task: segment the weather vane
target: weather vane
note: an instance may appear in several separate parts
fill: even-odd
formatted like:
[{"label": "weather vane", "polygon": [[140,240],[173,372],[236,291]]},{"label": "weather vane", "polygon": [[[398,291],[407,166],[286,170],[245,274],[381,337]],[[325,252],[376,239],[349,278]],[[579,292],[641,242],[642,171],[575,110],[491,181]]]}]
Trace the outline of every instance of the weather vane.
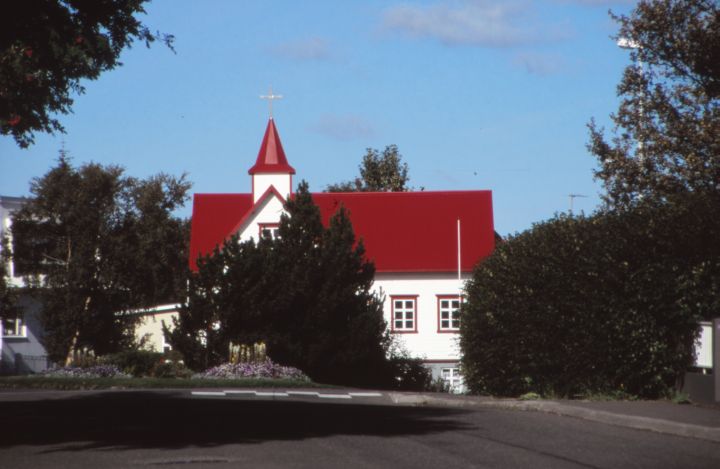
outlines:
[{"label": "weather vane", "polygon": [[260,95],[260,99],[267,99],[269,104],[269,116],[271,120],[273,117],[272,106],[273,100],[277,99],[281,99],[284,97],[281,95],[277,95],[273,94],[272,87],[270,85],[268,95]]}]

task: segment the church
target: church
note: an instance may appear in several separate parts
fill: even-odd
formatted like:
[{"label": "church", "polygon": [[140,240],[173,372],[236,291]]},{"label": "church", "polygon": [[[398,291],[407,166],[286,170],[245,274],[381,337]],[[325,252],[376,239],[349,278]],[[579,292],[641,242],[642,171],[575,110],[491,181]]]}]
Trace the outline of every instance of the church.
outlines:
[{"label": "church", "polygon": [[[460,323],[459,310],[464,282],[470,278],[473,267],[493,251],[495,241],[491,192],[486,190],[469,191],[354,192],[342,193],[312,193],[313,200],[319,208],[325,225],[341,204],[347,209],[357,238],[363,240],[367,258],[375,264],[376,272],[373,289],[384,298],[384,314],[389,330],[412,356],[421,358],[432,371],[434,379],[442,378],[454,387],[460,384],[458,335]],[[236,234],[244,241],[262,236],[276,236],[285,201],[293,194],[295,171],[285,154],[275,122],[270,117],[256,160],[248,171],[252,182],[252,193],[208,194],[194,194],[189,255],[190,268],[197,271],[197,257],[208,254]],[[140,336],[149,333],[160,339],[158,320],[162,317],[169,318],[171,308],[145,319],[137,332]]]}]

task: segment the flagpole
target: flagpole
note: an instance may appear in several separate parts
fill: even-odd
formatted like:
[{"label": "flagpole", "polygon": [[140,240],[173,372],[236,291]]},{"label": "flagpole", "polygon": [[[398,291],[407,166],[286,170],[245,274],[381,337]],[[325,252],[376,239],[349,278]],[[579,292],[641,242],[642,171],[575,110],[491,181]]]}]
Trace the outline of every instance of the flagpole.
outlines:
[{"label": "flagpole", "polygon": [[461,226],[460,217],[457,220],[457,262],[458,280],[461,280]]}]

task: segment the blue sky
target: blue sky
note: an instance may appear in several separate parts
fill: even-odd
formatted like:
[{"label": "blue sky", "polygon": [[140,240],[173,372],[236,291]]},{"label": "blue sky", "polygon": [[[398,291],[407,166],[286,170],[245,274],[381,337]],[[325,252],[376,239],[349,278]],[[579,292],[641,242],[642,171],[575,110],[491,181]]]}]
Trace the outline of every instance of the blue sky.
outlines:
[{"label": "blue sky", "polygon": [[[313,190],[355,177],[365,148],[396,144],[410,168],[411,185],[429,190],[492,189],[496,230],[503,235],[520,231],[569,208],[569,194],[584,194],[573,203],[576,211],[592,212],[600,202],[601,187],[591,176],[597,162],[586,150],[590,118],[610,129],[609,114],[617,108],[616,85],[630,56],[610,38],[618,29],[607,12],[628,13],[634,1],[565,0],[455,1],[315,1],[153,0],[142,20],[152,29],[176,35],[176,55],[159,43],[148,49],[139,43],[122,54],[122,66],[86,84],[86,93],[76,98],[73,114],[61,118],[67,135],[38,135],[34,146],[21,151],[10,137],[0,137],[0,195],[29,196],[29,180],[44,175],[55,163],[62,141],[76,165],[91,161],[124,166],[128,175],[144,177],[160,172],[176,175],[186,172],[195,192],[250,192],[248,169],[254,163],[268,118],[268,102],[258,99],[270,86],[284,98],[274,103],[274,116],[288,159]],[[190,202],[179,215],[190,216]]]}]

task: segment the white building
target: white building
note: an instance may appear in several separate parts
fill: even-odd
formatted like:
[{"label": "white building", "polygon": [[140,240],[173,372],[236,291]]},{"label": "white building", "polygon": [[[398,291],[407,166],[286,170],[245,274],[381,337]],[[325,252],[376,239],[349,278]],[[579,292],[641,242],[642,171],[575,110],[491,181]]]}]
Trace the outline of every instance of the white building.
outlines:
[{"label": "white building", "polygon": [[[347,209],[357,237],[362,238],[368,259],[374,262],[376,269],[374,289],[384,295],[385,318],[392,332],[412,355],[421,358],[433,371],[434,378],[441,377],[453,383],[457,382],[459,353],[457,341],[459,325],[458,309],[464,281],[468,279],[474,266],[493,251],[495,239],[492,210],[492,196],[490,191],[421,191],[417,192],[393,192],[315,193],[313,199],[320,209],[325,224],[341,204]],[[255,164],[248,170],[252,180],[252,194],[194,194],[190,251],[190,267],[196,269],[197,256],[207,254],[237,232],[241,240],[256,239],[263,233],[273,236],[278,227],[286,198],[292,195],[294,168],[288,164],[274,121],[270,118]],[[155,349],[160,350],[159,337],[151,338]]]},{"label": "white building", "polygon": [[[47,368],[48,364],[46,352],[40,341],[42,332],[39,304],[31,297],[21,293],[19,300],[20,314],[16,317],[7,317],[0,311],[0,373],[24,373],[41,371]],[[28,199],[17,197],[0,196],[0,239],[7,237],[10,245],[12,245],[11,228],[12,221],[11,217],[14,212],[21,209]],[[9,276],[9,285],[16,288],[24,287],[23,279],[18,276],[13,263],[9,262],[7,269]]]}]

